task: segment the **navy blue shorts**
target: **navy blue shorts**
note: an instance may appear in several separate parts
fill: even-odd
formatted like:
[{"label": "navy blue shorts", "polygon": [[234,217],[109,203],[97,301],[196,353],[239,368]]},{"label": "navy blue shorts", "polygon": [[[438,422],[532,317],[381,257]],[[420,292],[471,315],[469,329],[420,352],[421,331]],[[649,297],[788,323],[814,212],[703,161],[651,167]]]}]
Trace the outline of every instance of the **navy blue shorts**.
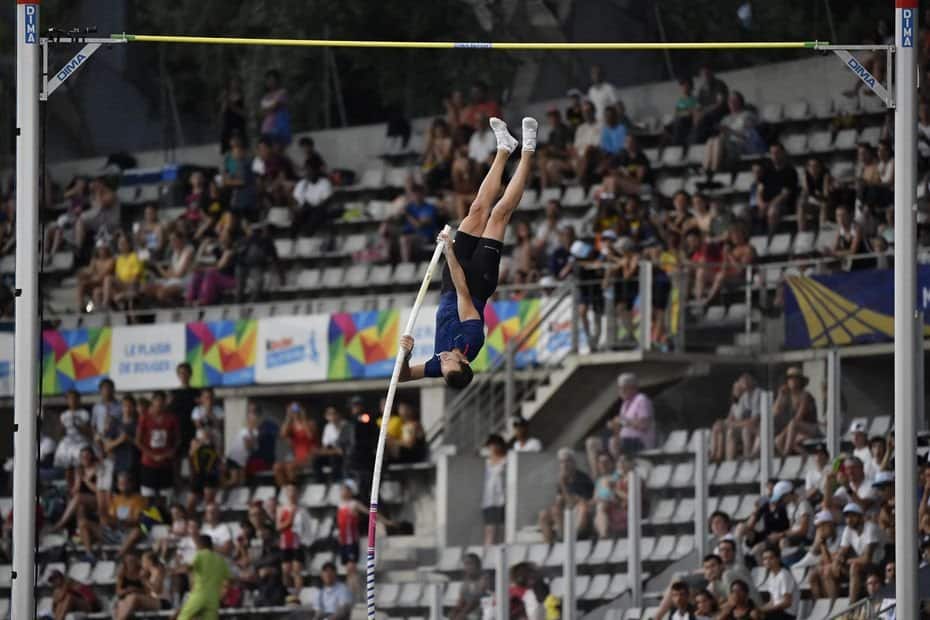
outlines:
[{"label": "navy blue shorts", "polygon": [[[501,242],[493,239],[477,237],[464,232],[458,231],[455,235],[453,245],[454,251],[465,273],[470,295],[482,301],[489,299],[496,290],[498,283],[501,257],[503,246]],[[443,267],[442,278],[442,292],[455,291],[448,265]]]}]

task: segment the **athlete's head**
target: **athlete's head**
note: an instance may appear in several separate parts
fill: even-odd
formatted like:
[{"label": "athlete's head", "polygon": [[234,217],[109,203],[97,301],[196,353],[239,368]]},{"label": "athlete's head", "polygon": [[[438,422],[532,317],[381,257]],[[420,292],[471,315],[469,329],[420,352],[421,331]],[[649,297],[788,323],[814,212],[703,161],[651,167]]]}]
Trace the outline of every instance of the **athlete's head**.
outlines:
[{"label": "athlete's head", "polygon": [[456,349],[455,350],[442,352],[439,354],[441,371],[447,385],[455,389],[463,389],[473,380],[473,372],[466,356]]}]

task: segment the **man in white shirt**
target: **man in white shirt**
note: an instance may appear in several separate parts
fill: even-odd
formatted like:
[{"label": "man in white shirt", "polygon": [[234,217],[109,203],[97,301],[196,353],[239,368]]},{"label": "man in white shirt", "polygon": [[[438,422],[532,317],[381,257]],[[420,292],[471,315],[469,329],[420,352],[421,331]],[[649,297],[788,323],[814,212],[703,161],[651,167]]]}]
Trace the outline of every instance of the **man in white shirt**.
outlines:
[{"label": "man in white shirt", "polygon": [[538,439],[529,436],[528,421],[518,416],[513,418],[512,424],[513,432],[513,437],[511,447],[515,452],[542,452],[542,444]]},{"label": "man in white shirt", "polygon": [[588,98],[595,107],[597,120],[603,124],[606,108],[617,103],[619,99],[618,98],[615,87],[604,79],[604,75],[603,68],[599,65],[592,65],[590,72],[591,84],[588,91]]},{"label": "man in white shirt", "polygon": [[226,453],[226,467],[231,485],[236,486],[245,484],[249,458],[252,453],[256,448],[258,443],[258,433],[259,415],[257,406],[254,402],[250,402],[247,411],[246,425],[238,433]]},{"label": "man in white shirt", "polygon": [[591,101],[585,100],[582,105],[582,121],[575,130],[572,148],[570,152],[572,162],[577,178],[583,181],[590,178],[590,174],[598,161],[599,151],[603,124],[597,120],[596,109]]},{"label": "man in white shirt", "polygon": [[215,394],[212,388],[204,388],[201,392],[199,400],[199,405],[195,406],[191,413],[191,419],[196,429],[207,431],[214,446],[223,446],[224,412],[222,407],[216,403]]},{"label": "man in white shirt", "polygon": [[872,485],[872,481],[865,478],[863,462],[855,456],[846,458],[843,465],[847,479],[847,484],[837,489],[834,494],[834,504],[844,505],[849,502],[858,503],[866,512],[876,504],[877,494]]},{"label": "man in white shirt", "polygon": [[486,115],[480,114],[477,128],[471,136],[468,143],[468,157],[472,160],[482,165],[489,164],[495,155],[497,150],[497,140],[490,126]]},{"label": "man in white shirt", "polygon": [[330,181],[322,172],[319,166],[308,166],[304,176],[294,187],[293,196],[296,206],[292,212],[293,224],[295,228],[292,232],[295,236],[301,233],[313,234],[328,220],[328,211],[325,205],[334,192]]},{"label": "man in white shirt", "polygon": [[793,620],[799,614],[800,596],[800,590],[790,571],[781,564],[780,553],[776,547],[769,547],[763,553],[763,562],[766,569],[766,576],[760,588],[769,592],[770,596],[770,601],[761,607],[767,620]]},{"label": "man in white shirt", "polygon": [[865,422],[861,421],[852,422],[849,433],[853,446],[853,455],[861,460],[864,466],[871,462],[871,452],[869,446],[866,426]]},{"label": "man in white shirt", "polygon": [[829,454],[826,443],[820,442],[813,447],[813,458],[808,460],[807,470],[805,474],[805,478],[804,495],[807,500],[817,503],[822,498],[824,490],[824,481],[831,470],[831,466]]},{"label": "man in white shirt", "polygon": [[850,502],[843,509],[843,514],[846,521],[846,527],[841,538],[839,551],[835,554],[833,570],[822,582],[827,596],[835,599],[839,594],[839,584],[843,576],[849,574],[849,597],[852,602],[858,600],[866,572],[871,565],[879,564],[884,557],[884,547],[881,532],[874,522],[865,521],[863,508],[858,503]]},{"label": "man in white shirt", "polygon": [[205,509],[204,521],[200,530],[201,534],[210,536],[213,542],[213,548],[217,553],[229,557],[234,549],[232,531],[228,525],[220,521],[220,511],[218,506],[214,503],[208,503]]}]

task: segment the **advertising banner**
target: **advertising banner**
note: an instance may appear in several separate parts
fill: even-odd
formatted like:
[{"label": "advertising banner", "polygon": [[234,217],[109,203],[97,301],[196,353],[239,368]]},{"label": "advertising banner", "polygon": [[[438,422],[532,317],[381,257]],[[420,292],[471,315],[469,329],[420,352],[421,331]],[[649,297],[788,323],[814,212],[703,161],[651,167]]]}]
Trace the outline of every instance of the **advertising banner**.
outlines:
[{"label": "advertising banner", "polygon": [[255,384],[256,337],[258,324],[256,320],[245,319],[190,323],[186,324],[186,358],[193,371],[191,384],[195,387],[241,386]]},{"label": "advertising banner", "polygon": [[48,395],[59,395],[73,389],[83,393],[97,392],[100,380],[109,376],[111,355],[111,327],[102,328],[83,328],[71,330],[44,330],[42,336],[42,393]]},{"label": "advertising banner", "polygon": [[176,366],[186,359],[185,326],[181,323],[119,327],[113,328],[112,341],[112,359],[110,376],[113,380],[117,390],[137,390],[174,389],[180,385],[176,375]]},{"label": "advertising banner", "polygon": [[290,316],[267,318],[258,321],[258,345],[255,372],[255,378],[258,383],[276,383],[318,381],[326,380],[329,360],[327,338],[330,316],[325,315]]}]

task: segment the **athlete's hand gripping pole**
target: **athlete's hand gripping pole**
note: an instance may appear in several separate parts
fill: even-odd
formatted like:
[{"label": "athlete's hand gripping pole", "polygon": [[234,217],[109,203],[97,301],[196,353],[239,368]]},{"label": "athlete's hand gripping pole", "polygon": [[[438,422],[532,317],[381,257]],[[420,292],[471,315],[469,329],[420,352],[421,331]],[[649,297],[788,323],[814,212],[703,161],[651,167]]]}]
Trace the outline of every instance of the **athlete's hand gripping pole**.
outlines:
[{"label": "athlete's hand gripping pole", "polygon": [[[375,569],[376,527],[380,481],[388,424],[392,410],[400,372],[407,352],[399,346],[385,402],[375,457],[372,480],[369,516],[366,580],[367,614],[369,620],[375,620]],[[401,335],[412,335],[417,318],[433,275],[445,248],[445,242],[439,241],[435,249],[414,303],[404,331]],[[451,229],[447,225],[442,231],[448,234]]]}]

